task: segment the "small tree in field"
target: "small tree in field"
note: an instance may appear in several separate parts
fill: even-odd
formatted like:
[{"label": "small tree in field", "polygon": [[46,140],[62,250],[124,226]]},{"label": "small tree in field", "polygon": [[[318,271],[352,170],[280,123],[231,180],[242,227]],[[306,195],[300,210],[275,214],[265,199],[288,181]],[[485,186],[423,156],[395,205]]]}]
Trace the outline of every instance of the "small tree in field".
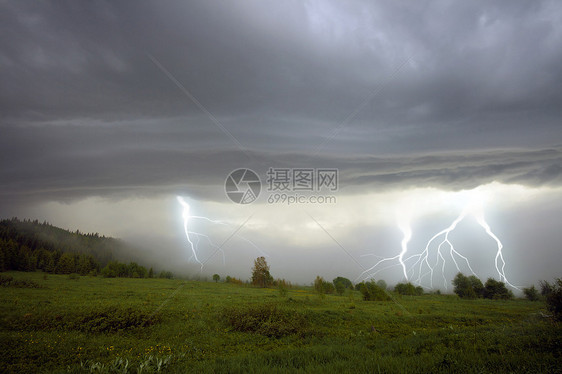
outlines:
[{"label": "small tree in field", "polygon": [[273,278],[269,271],[269,266],[266,261],[264,256],[257,258],[254,262],[254,266],[252,270],[252,284],[262,287],[267,287],[273,285]]},{"label": "small tree in field", "polygon": [[220,275],[218,274],[214,274],[213,276],[213,280],[216,282],[218,282],[220,279]]}]

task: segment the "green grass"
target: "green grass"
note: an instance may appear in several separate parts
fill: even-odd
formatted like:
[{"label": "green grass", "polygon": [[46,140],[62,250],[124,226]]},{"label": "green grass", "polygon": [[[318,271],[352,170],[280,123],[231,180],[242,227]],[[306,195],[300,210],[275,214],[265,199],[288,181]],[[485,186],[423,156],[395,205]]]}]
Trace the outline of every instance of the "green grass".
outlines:
[{"label": "green grass", "polygon": [[285,298],[275,289],[261,289],[221,283],[158,279],[133,279],[82,277],[75,279],[64,276],[12,272],[3,274],[39,287],[14,287],[8,283],[0,287],[0,372],[67,372],[78,373],[101,372],[229,372],[233,373],[294,372],[370,372],[461,372],[466,373],[561,372],[562,327],[540,314],[546,312],[544,303],[521,300],[462,300],[452,295],[396,296],[396,302],[363,301],[359,292],[344,296],[328,296],[321,298],[308,288],[290,289]]}]

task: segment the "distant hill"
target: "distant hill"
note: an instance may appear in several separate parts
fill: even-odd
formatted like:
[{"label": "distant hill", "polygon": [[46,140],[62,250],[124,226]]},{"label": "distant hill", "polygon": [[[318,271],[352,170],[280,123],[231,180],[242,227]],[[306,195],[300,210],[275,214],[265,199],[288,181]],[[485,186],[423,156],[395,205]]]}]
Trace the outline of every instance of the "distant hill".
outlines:
[{"label": "distant hill", "polygon": [[36,220],[20,220],[16,218],[0,220],[0,271],[12,270],[25,271],[42,270],[46,272],[67,274],[76,273],[83,275],[101,273],[106,276],[128,276],[141,277],[148,276],[148,271],[135,263],[130,263],[129,265],[119,264],[114,257],[116,253],[121,254],[131,251],[121,240],[94,233],[82,233],[78,230],[74,232],[57,227],[45,222],[41,223]]}]

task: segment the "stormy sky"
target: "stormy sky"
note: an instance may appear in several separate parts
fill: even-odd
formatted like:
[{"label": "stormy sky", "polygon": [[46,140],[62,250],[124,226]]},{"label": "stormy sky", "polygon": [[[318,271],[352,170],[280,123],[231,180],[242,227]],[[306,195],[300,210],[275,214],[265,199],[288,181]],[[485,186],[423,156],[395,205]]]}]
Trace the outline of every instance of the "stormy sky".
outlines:
[{"label": "stormy sky", "polygon": [[[406,256],[422,252],[428,240],[453,222],[469,206],[477,205],[503,246],[506,276],[516,286],[561,276],[562,164],[562,4],[556,1],[409,1],[201,1],[96,1],[40,2],[2,1],[0,7],[0,217],[38,218],[72,230],[94,231],[123,238],[138,246],[139,256],[181,274],[199,273],[186,242],[177,194],[189,200],[193,214],[220,220],[221,224],[193,220],[192,230],[205,234],[200,243],[201,258],[208,258],[202,275],[217,273],[248,278],[253,258],[266,253],[274,276],[308,284],[318,274],[330,279],[340,275],[356,280],[384,258],[400,254],[406,225],[413,231]],[[338,168],[338,190],[331,193],[338,201],[332,204],[269,204],[266,177],[268,168]],[[500,277],[493,263],[498,245],[471,212],[452,235],[459,252],[470,259],[473,270],[482,278]],[[250,205],[234,204],[225,194],[225,178],[238,167],[256,170],[263,182],[260,197]],[[381,265],[394,265],[372,276],[394,282],[405,279],[400,265],[393,260]],[[455,275],[454,257],[448,256],[447,276]],[[461,271],[469,273],[469,267],[460,260]]]}]

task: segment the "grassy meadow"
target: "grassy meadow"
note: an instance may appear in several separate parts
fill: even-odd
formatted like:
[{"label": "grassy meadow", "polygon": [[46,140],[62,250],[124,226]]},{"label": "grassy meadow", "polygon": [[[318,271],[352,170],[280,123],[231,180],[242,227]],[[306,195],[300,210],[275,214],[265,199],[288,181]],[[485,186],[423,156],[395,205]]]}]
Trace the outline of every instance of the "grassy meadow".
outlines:
[{"label": "grassy meadow", "polygon": [[542,372],[547,373],[562,372],[562,327],[543,315],[547,313],[544,302],[532,302],[525,300],[462,300],[452,295],[394,296],[396,302],[363,301],[359,292],[349,291],[345,296],[317,295],[310,287],[292,288],[284,295],[276,289],[264,289],[223,283],[188,281],[173,279],[137,279],[90,277],[73,277],[40,273],[9,272],[1,274],[21,281],[0,287],[0,372],[125,373],[177,372],[214,373],[352,372],[357,373],[397,372],[428,373],[451,372],[474,373]]}]

